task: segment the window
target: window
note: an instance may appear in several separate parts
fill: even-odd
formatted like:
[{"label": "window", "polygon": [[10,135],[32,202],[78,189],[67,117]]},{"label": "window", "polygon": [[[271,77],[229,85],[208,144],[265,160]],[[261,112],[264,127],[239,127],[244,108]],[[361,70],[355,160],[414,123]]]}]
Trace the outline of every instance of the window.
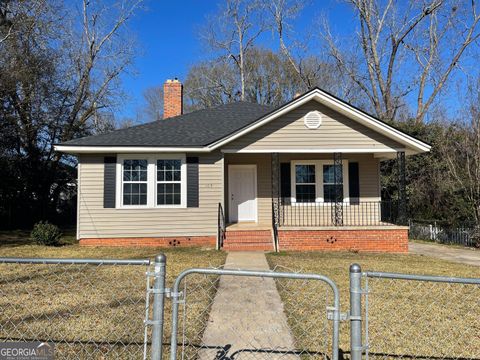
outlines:
[{"label": "window", "polygon": [[157,205],[181,205],[181,183],[182,179],[181,170],[181,160],[177,159],[164,159],[160,160],[157,160],[156,166],[157,172]]},{"label": "window", "polygon": [[308,164],[306,165],[295,165],[295,182],[296,202],[302,203],[315,202],[316,198],[316,186],[315,165]]},{"label": "window", "polygon": [[327,165],[323,165],[323,184],[324,202],[343,202],[343,166],[337,166],[337,170],[340,174],[340,182],[337,184],[335,184],[335,165],[331,164]]},{"label": "window", "polygon": [[139,159],[129,159],[123,161],[123,205],[147,205],[148,172],[147,169],[148,161],[145,159],[137,160]]},{"label": "window", "polygon": [[187,167],[185,154],[166,154],[119,154],[117,157],[116,177],[117,181],[116,186],[116,208],[130,208],[135,207],[152,208],[187,207]]},{"label": "window", "polygon": [[335,166],[332,160],[295,160],[291,162],[291,188],[291,204],[295,203],[299,204],[306,203],[332,203],[336,201],[340,202],[349,203],[349,171],[348,160],[343,160],[341,165],[337,165],[340,178],[339,184],[335,184]]}]

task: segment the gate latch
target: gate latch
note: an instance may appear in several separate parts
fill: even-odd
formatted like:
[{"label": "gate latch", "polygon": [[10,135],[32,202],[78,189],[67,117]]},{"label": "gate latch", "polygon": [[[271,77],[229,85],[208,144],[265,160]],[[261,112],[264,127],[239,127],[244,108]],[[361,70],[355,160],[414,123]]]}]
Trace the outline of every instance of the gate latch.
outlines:
[{"label": "gate latch", "polygon": [[165,297],[170,298],[175,302],[180,303],[184,303],[184,300],[182,300],[183,294],[183,292],[182,291],[178,292],[173,292],[171,288],[165,288],[164,293],[165,293]]},{"label": "gate latch", "polygon": [[[336,309],[333,307],[327,307],[327,319],[332,321],[335,320]],[[350,319],[350,315],[349,312],[340,312],[339,315],[339,320],[342,321],[346,321]]]}]

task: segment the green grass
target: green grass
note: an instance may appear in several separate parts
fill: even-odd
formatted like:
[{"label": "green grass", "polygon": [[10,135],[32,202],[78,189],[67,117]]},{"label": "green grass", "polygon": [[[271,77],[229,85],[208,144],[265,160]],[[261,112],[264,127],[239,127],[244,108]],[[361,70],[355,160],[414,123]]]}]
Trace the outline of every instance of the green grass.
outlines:
[{"label": "green grass", "polygon": [[[141,358],[143,351],[143,323],[145,311],[146,266],[42,265],[0,264],[0,341],[21,339],[54,341],[56,345],[56,354],[58,358],[99,358],[103,359],[130,358]],[[224,263],[225,253],[205,248],[137,248],[81,247],[77,245],[68,245],[57,247],[48,247],[28,244],[21,233],[10,235],[12,240],[0,246],[0,257],[90,258],[151,259],[161,251],[167,255],[167,286],[172,286],[174,280],[179,273],[188,268],[218,266]],[[209,308],[211,293],[204,292],[203,296],[196,299],[197,304],[196,308],[206,320],[203,309]],[[165,318],[165,341],[169,341],[171,320],[170,301],[166,301]],[[203,332],[203,324],[199,323],[198,328],[193,327],[188,330],[193,334]]]},{"label": "green grass", "polygon": [[[371,358],[396,358],[400,356],[450,357],[479,358],[480,339],[477,335],[480,330],[479,304],[480,287],[476,286],[435,284],[428,283],[369,279],[370,332],[370,346]],[[341,294],[341,310],[345,313],[349,308],[349,266],[353,263],[359,263],[364,271],[369,270],[378,271],[480,278],[480,267],[469,266],[424,256],[384,254],[360,254],[345,252],[291,252],[277,254],[273,253],[266,255],[271,268],[304,272],[325,274],[337,283]],[[324,336],[322,325],[324,321],[322,298],[325,292],[316,291],[316,296],[310,295],[309,300],[305,301],[307,287],[300,282],[291,281],[287,282],[277,281],[277,287],[283,300],[287,317],[298,347],[312,349]],[[341,325],[340,348],[345,351],[349,350],[349,327],[345,321]]]}]

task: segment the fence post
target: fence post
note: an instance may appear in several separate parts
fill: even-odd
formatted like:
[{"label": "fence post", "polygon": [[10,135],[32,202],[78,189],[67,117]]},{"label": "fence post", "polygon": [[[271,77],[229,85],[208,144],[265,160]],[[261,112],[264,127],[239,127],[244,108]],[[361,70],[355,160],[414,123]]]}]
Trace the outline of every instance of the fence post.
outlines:
[{"label": "fence post", "polygon": [[363,351],[362,342],[362,317],[361,300],[362,295],[361,280],[362,275],[361,272],[361,268],[359,264],[352,264],[350,267],[350,340],[351,360],[361,360]]},{"label": "fence post", "polygon": [[166,265],[166,257],[164,254],[160,254],[155,257],[154,270],[153,304],[152,325],[151,360],[162,360],[163,340],[164,305],[165,287]]}]

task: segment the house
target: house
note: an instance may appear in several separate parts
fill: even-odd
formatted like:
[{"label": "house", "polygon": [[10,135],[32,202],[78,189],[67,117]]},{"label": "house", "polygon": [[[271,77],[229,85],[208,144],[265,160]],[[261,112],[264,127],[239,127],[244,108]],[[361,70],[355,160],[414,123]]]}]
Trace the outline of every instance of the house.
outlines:
[{"label": "house", "polygon": [[[408,227],[396,225],[405,220],[405,157],[429,151],[430,146],[318,88],[313,89],[277,108],[245,102],[238,102],[183,114],[182,85],[178,80],[168,80],[164,86],[165,119],[104,134],[76,139],[57,145],[55,150],[76,155],[78,159],[78,205],[77,236],[81,245],[146,245],[169,246],[208,245],[226,249],[290,250],[316,249],[407,252]],[[381,199],[379,163],[388,159],[396,159],[400,170],[400,198],[397,204]]]}]

